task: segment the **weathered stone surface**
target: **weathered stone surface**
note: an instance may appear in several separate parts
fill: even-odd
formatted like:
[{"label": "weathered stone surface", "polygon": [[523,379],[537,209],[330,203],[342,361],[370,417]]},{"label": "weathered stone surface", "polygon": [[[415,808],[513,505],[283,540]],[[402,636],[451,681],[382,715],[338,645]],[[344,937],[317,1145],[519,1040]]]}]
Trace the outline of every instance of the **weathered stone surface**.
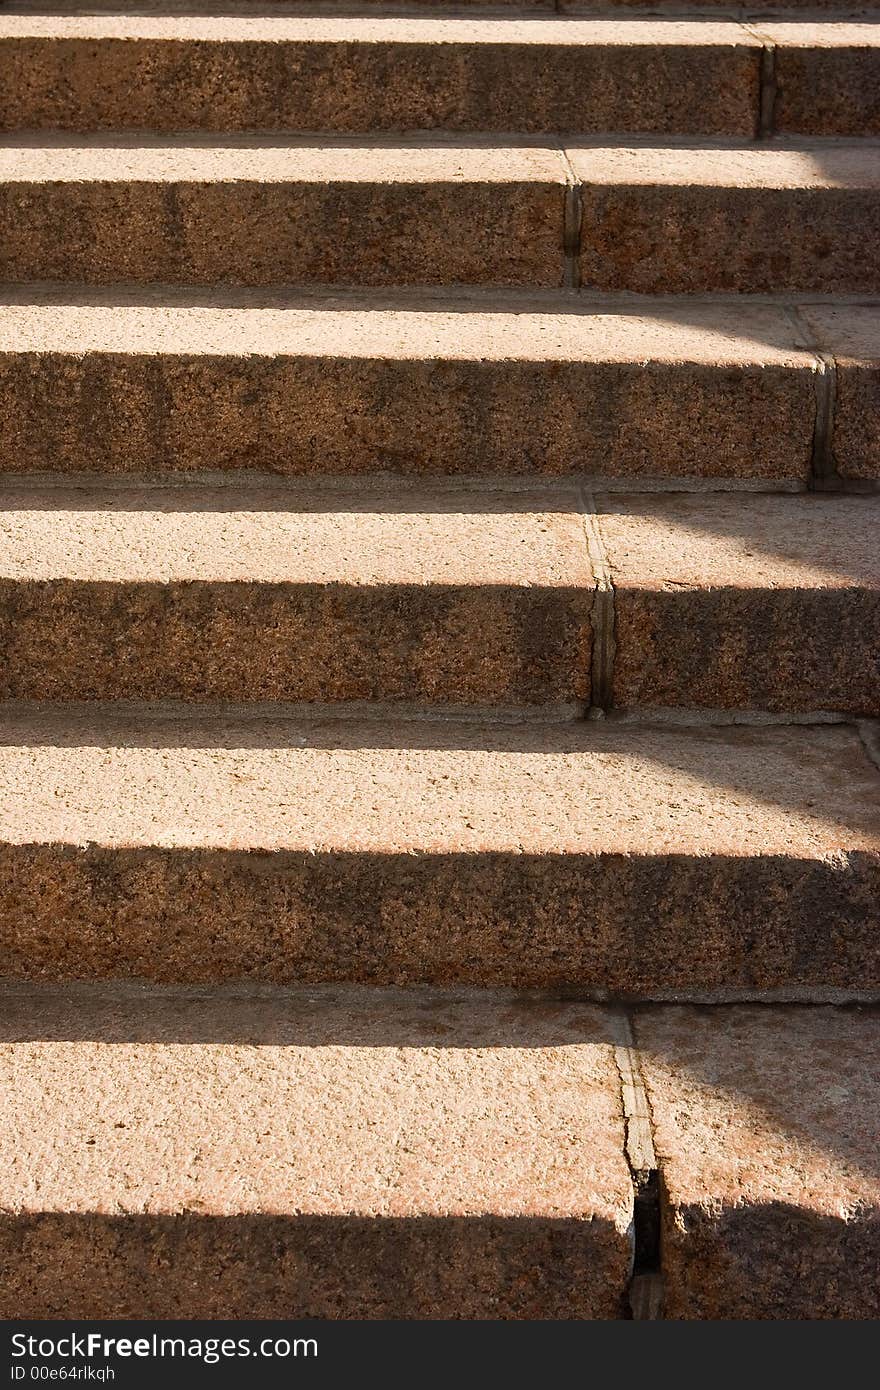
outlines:
[{"label": "weathered stone surface", "polygon": [[880,290],[880,244],[873,233],[880,211],[880,161],[872,146],[819,144],[796,149],[760,145],[747,148],[587,148],[569,150],[574,171],[583,184],[580,263],[583,286],[593,289],[653,293],[749,292],[872,293]]},{"label": "weathered stone surface", "polygon": [[0,146],[0,275],[9,280],[75,281],[102,284],[116,281],[251,285],[314,283],[385,285],[468,283],[552,287],[562,283],[564,174],[558,153],[538,149],[362,146],[317,148],[242,140],[234,145],[186,145],[179,139],[169,143]]},{"label": "weathered stone surface", "polygon": [[766,709],[776,711],[838,710],[861,715],[880,715],[880,498],[814,496],[655,495],[599,498],[600,524],[615,586],[615,644],[613,698],[617,705]]},{"label": "weathered stone surface", "polygon": [[667,1317],[690,1319],[870,1319],[880,1317],[880,1292],[876,1275],[880,1253],[880,1177],[877,1160],[878,1103],[876,1082],[880,1063],[880,1017],[875,1009],[739,1008],[723,1010],[672,1009],[639,1011],[635,1025],[664,1187],[663,1262]]},{"label": "weathered stone surface", "polygon": [[833,355],[835,364],[835,391],[832,448],[834,465],[844,477],[868,480],[880,480],[880,312],[877,308],[854,306],[845,309],[833,307],[805,307],[799,311],[812,329],[818,343]]},{"label": "weathered stone surface", "polygon": [[777,92],[774,113],[774,128],[781,133],[812,135],[863,136],[880,134],[880,31],[875,23],[825,22],[812,24],[767,22],[760,30],[774,45]]},{"label": "weathered stone surface", "polygon": [[130,976],[175,983],[249,979],[281,982],[460,983],[578,990],[639,997],[788,989],[820,998],[879,987],[876,945],[880,902],[880,775],[848,727],[703,730],[590,724],[338,723],[114,716],[96,709],[82,713],[5,714],[0,737],[0,942],[6,975],[63,979]]},{"label": "weathered stone surface", "polygon": [[3,1106],[0,1130],[0,1313],[8,1318],[189,1317],[588,1318],[621,1316],[629,1268],[632,1189],[623,1151],[623,1129],[610,1023],[601,1011],[582,1005],[431,993],[317,991],[250,998],[44,990],[4,993],[0,1037]]},{"label": "weathered stone surface", "polygon": [[577,491],[569,485],[533,492],[448,494],[441,489],[409,491],[256,488],[116,489],[101,485],[81,491],[51,488],[5,491],[0,498],[0,699],[389,700],[516,705],[589,699],[592,582]]},{"label": "weathered stone surface", "polygon": [[218,17],[155,15],[69,16],[7,15],[0,18],[0,54],[5,78],[0,106],[0,129],[90,130],[335,131],[349,134],[417,130],[521,133],[616,131],[753,135],[758,109],[760,42],[737,24],[640,20],[513,19],[245,15]]},{"label": "weathered stone surface", "polygon": [[815,418],[814,355],[797,348],[791,318],[776,308],[657,304],[640,314],[621,301],[592,307],[584,296],[525,304],[512,295],[481,305],[468,300],[393,306],[364,296],[316,301],[249,291],[193,299],[194,293],[45,292],[19,290],[0,299],[0,449],[6,470],[161,474],[186,470],[253,469],[289,474],[598,474],[617,477],[684,476],[807,479]]}]

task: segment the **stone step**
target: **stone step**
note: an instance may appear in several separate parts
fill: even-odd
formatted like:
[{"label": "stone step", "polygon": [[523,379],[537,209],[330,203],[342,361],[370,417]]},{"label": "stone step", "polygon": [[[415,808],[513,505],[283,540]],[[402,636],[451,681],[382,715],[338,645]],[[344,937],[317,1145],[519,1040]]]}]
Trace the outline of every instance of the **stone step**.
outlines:
[{"label": "stone step", "polygon": [[580,185],[581,208],[579,258],[582,285],[598,290],[698,294],[704,292],[842,294],[870,293],[880,287],[880,244],[869,230],[880,214],[880,147],[869,143],[846,145],[818,142],[810,146],[760,145],[736,148],[585,148],[568,150],[571,164]]},{"label": "stone step", "polygon": [[614,668],[608,679],[615,706],[700,706],[798,712],[832,709],[880,717],[880,497],[688,495],[597,498],[599,526],[614,588]]},{"label": "stone step", "polygon": [[[575,483],[528,489],[389,488],[381,483],[370,487],[9,487],[0,494],[0,698],[19,700],[161,700],[257,702],[404,702],[426,705],[502,706],[611,704],[624,708],[688,707],[880,716],[880,563],[877,555],[880,497],[728,494],[597,496],[595,515]],[[608,569],[614,593],[597,600],[597,574]]]},{"label": "stone step", "polygon": [[164,142],[51,144],[35,139],[0,146],[0,276],[10,281],[183,282],[190,284],[422,286],[453,285],[558,287],[577,271],[584,287],[605,292],[870,294],[880,291],[880,249],[873,232],[880,209],[880,146],[819,143],[799,146],[579,147],[567,152],[578,185],[572,185],[563,153],[552,149],[443,145],[306,145],[245,139],[221,145]]},{"label": "stone step", "polygon": [[0,1312],[4,1317],[273,1318],[613,1318],[622,1316],[631,1259],[632,1186],[625,1156],[613,1018],[587,1005],[406,991],[314,991],[254,998],[43,991],[4,995],[0,1034],[3,1106],[0,1130]]},{"label": "stone step", "polygon": [[666,1317],[677,1319],[876,1319],[880,1314],[880,1291],[876,1277],[880,1248],[880,1177],[876,1149],[878,1121],[877,1080],[880,1057],[880,1014],[877,1009],[779,1008],[734,1008],[708,1010],[688,1008],[639,1010],[634,1028],[654,1129],[654,1144],[663,1188],[661,1250]]},{"label": "stone step", "polygon": [[49,145],[38,142],[0,146],[0,276],[8,280],[151,281],[244,285],[310,283],[385,285],[464,283],[553,287],[563,283],[566,169],[559,151],[518,148],[365,145],[312,147],[242,140],[239,144],[187,145],[179,143]]},{"label": "stone step", "polygon": [[484,991],[327,989],[200,992],[101,986],[4,986],[0,1016],[0,1209],[0,1313],[9,1318],[207,1317],[576,1318],[625,1316],[633,1243],[633,1116],[643,1075],[651,1121],[639,1153],[661,1177],[653,1209],[663,1226],[658,1267],[662,1315],[671,1318],[876,1318],[880,1226],[875,1089],[880,1023],[876,1009],[755,1007],[639,1009],[630,1023],[620,1010]]},{"label": "stone step", "polygon": [[198,985],[245,980],[282,983],[449,984],[561,989],[608,998],[852,998],[877,995],[880,888],[880,772],[853,726],[691,728],[583,722],[335,721],[149,714],[94,707],[83,710],[3,711],[0,744],[0,942],[7,977],[65,980],[123,978]]},{"label": "stone step", "polygon": [[[763,23],[759,31],[740,23],[642,17],[617,19],[302,15],[265,14],[199,15],[40,15],[5,13],[0,16],[0,53],[6,78],[0,103],[0,129],[337,132],[349,134],[420,131],[588,134],[606,132],[751,136],[757,133],[863,135],[880,133],[880,35],[871,23]],[[770,60],[775,101],[768,103],[761,79]]]},{"label": "stone step", "polygon": [[450,495],[442,491],[228,489],[95,489],[8,492],[0,505],[0,628],[4,652],[1,697],[29,699],[161,699],[261,701],[395,700],[480,705],[589,701],[593,582],[578,491]]},{"label": "stone step", "polygon": [[838,306],[797,323],[786,306],[615,299],[599,301],[573,293],[526,300],[509,292],[484,297],[270,296],[266,291],[86,291],[0,290],[0,453],[5,471],[162,475],[194,471],[253,470],[276,474],[535,475],[584,474],[610,478],[778,479],[804,484],[810,476],[818,393],[825,387],[825,364],[804,340],[825,351],[840,344],[848,356],[837,368],[837,412],[841,417],[840,471],[880,479],[880,440],[872,429],[871,375],[880,360],[880,310]]}]

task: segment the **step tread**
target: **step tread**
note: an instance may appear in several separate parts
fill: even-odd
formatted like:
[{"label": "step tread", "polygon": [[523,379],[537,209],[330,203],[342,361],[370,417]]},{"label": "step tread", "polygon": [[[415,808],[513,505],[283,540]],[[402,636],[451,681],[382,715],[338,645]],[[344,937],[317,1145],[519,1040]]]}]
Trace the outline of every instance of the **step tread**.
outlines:
[{"label": "step tread", "polygon": [[734,18],[679,15],[667,18],[653,14],[637,17],[539,17],[417,15],[251,14],[120,14],[20,13],[5,11],[0,12],[0,38],[189,40],[204,42],[393,43],[468,45],[504,44],[517,45],[613,46],[684,45],[688,47],[730,46],[760,47],[765,39],[788,48],[874,48],[880,45],[877,25],[857,18],[813,18],[793,22],[778,18],[761,19],[760,37]]},{"label": "step tread", "polygon": [[[128,1211],[177,1212],[192,1207],[217,1214],[266,1211],[347,1216],[446,1215],[605,1218],[624,1236],[630,1215],[613,1061],[614,1021],[590,1006],[400,991],[288,992],[279,998],[130,996],[112,991],[43,990],[4,990],[0,1046],[15,1106],[4,1127],[3,1210],[113,1211],[116,1196]],[[197,1108],[190,1131],[177,1127],[196,1078]],[[202,1170],[183,1160],[195,1143],[202,1149]],[[98,1152],[91,1154],[84,1140],[98,1124]],[[113,1134],[122,1114],[128,1122],[124,1134]],[[43,1094],[44,1123],[33,1124]],[[31,1180],[36,1170],[42,1175],[38,1193]],[[103,1112],[110,1094],[115,1114]]]},{"label": "step tread", "polygon": [[3,713],[0,725],[0,839],[10,844],[153,846],[393,854],[487,853],[782,856],[812,860],[880,847],[880,780],[857,735],[848,727],[688,729],[618,725],[491,726],[461,722],[368,722],[180,717],[150,720],[96,709],[92,712]]},{"label": "step tread", "polygon": [[[121,143],[90,134],[60,141],[49,135],[33,138],[5,137],[0,143],[0,182],[198,182],[292,182],[417,183],[566,182],[565,168],[559,150],[534,146],[432,143],[394,144],[390,141],[319,144],[267,136],[188,141],[186,137],[165,138],[142,136]],[[565,150],[577,178],[587,186],[642,186],[842,190],[880,188],[880,146],[867,142],[803,142],[793,145],[668,145],[568,144]]]},{"label": "step tread", "polygon": [[671,186],[688,188],[709,187],[748,189],[798,189],[835,190],[880,188],[880,147],[866,142],[814,143],[798,142],[798,147],[768,144],[737,147],[727,145],[657,146],[567,146],[567,153],[577,178],[587,185]]},{"label": "step tread", "polygon": [[[442,359],[466,361],[680,361],[720,365],[756,362],[811,369],[816,353],[800,346],[798,331],[785,308],[705,303],[672,306],[659,297],[635,309],[623,299],[595,306],[583,300],[532,308],[521,297],[503,296],[481,302],[438,301],[416,307],[386,305],[367,298],[273,296],[246,290],[235,296],[208,296],[198,304],[196,292],[183,290],[87,292],[81,288],[43,293],[0,287],[0,353],[115,353],[245,355],[413,360]],[[845,307],[827,311],[842,333],[871,322],[880,338],[880,310]],[[811,315],[821,339],[822,312]]]},{"label": "step tread", "polygon": [[[3,1312],[32,1317],[48,1300],[74,1317],[95,1309],[199,1315],[388,1316],[525,1316],[543,1304],[552,1316],[617,1315],[628,1275],[632,1190],[624,1154],[613,1018],[589,1006],[426,992],[362,991],[207,997],[42,990],[5,993],[0,1045],[3,1094],[0,1248],[24,1239],[30,1254],[5,1271]],[[383,1255],[396,1258],[394,1280],[378,1277]],[[58,1260],[71,1265],[71,1281],[58,1279]],[[205,1240],[212,1247],[210,1278],[205,1279]],[[176,1254],[169,1267],[161,1256],[169,1241]],[[88,1243],[92,1258],[75,1261]],[[103,1257],[109,1232],[113,1259]]]},{"label": "step tread", "polygon": [[189,486],[184,489],[94,487],[5,489],[0,492],[0,579],[35,581],[65,578],[84,581],[161,583],[211,580],[269,584],[431,585],[582,586],[592,589],[581,505],[576,487],[497,493],[484,490],[455,494],[441,488],[392,489],[379,485],[368,490],[302,486],[291,489]]},{"label": "step tread", "polygon": [[[158,487],[101,485],[4,487],[0,492],[0,578],[37,581],[56,578],[112,581],[233,580],[268,583],[584,585],[593,589],[584,524],[584,503],[575,483],[511,489],[390,486],[380,481],[369,485],[320,484]],[[651,590],[671,586],[757,590],[880,588],[880,562],[875,541],[880,527],[880,496],[597,494],[599,528],[615,587]]]},{"label": "step tread", "polygon": [[880,359],[880,313],[876,307],[855,305],[844,309],[833,304],[803,307],[799,312],[815,334],[816,340],[826,347],[836,356],[852,363],[876,364]]},{"label": "step tread", "polygon": [[722,493],[709,497],[687,494],[598,497],[599,523],[615,587],[652,590],[675,586],[756,590],[865,588],[880,590],[880,497],[777,496],[737,497]]},{"label": "step tread", "polygon": [[[0,39],[26,37],[102,39],[291,42],[367,43],[386,42],[462,45],[486,44],[617,46],[685,45],[689,47],[728,46],[760,47],[762,42],[736,21],[651,18],[634,19],[463,17],[408,15],[220,15],[43,15],[0,12]],[[871,25],[830,25],[854,31],[857,42],[869,44]],[[825,25],[806,25],[805,32],[824,29]],[[845,45],[853,41],[842,34],[838,41]]]},{"label": "step tread", "polygon": [[799,1318],[868,1318],[880,1316],[876,1271],[880,1240],[880,1176],[876,1153],[878,1064],[880,1060],[880,1013],[876,1010],[730,1008],[712,1011],[684,1008],[639,1010],[634,1025],[654,1129],[654,1142],[663,1177],[663,1262],[667,1317],[704,1319]]},{"label": "step tread", "polygon": [[862,19],[846,18],[825,18],[811,22],[773,18],[761,18],[759,32],[775,45],[790,48],[834,48],[838,47],[873,48],[880,44],[880,30],[876,22]]},{"label": "step tread", "polygon": [[564,184],[565,172],[559,151],[531,147],[425,144],[396,146],[386,143],[308,145],[290,140],[249,139],[195,143],[141,138],[135,143],[108,143],[86,136],[75,142],[53,143],[50,138],[23,142],[13,138],[0,142],[0,182],[24,183],[91,182],[298,183],[477,183],[512,182]]}]

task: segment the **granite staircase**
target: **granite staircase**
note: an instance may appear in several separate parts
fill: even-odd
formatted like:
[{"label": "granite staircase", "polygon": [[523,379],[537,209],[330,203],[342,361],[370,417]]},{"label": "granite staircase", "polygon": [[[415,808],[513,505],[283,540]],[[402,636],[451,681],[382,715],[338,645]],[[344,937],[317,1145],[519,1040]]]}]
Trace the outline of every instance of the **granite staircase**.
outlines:
[{"label": "granite staircase", "polygon": [[861,1318],[880,1316],[880,1011],[880,12],[808,7],[538,4],[299,7],[269,1],[55,4],[0,8],[0,1075],[0,1317]]}]

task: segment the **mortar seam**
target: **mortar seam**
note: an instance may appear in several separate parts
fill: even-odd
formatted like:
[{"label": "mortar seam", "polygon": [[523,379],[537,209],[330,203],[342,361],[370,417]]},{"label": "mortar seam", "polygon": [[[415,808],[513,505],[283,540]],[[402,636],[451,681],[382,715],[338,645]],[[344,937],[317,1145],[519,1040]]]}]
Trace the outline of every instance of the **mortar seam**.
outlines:
[{"label": "mortar seam", "polygon": [[837,395],[837,363],[835,355],[820,346],[809,324],[802,318],[798,304],[786,305],[786,313],[802,337],[805,345],[815,358],[814,385],[816,411],[810,463],[809,488],[813,491],[831,491],[842,490],[844,481],[837,471],[833,448]]},{"label": "mortar seam", "polygon": [[613,685],[615,654],[615,605],[613,579],[598,520],[598,512],[594,495],[581,486],[579,493],[587,557],[594,586],[590,617],[592,630],[591,669],[591,713],[595,717],[611,709],[613,701]]},{"label": "mortar seam", "polygon": [[662,1316],[662,1269],[660,1233],[660,1172],[654,1141],[653,1117],[645,1085],[630,1010],[618,1009],[615,1013],[618,1037],[614,1045],[614,1057],[619,1083],[624,1132],[623,1150],[633,1190],[633,1231],[632,1264],[626,1294],[628,1309],[633,1320],[659,1320]]},{"label": "mortar seam", "polygon": [[778,90],[776,67],[776,43],[753,23],[741,22],[741,27],[752,37],[760,41],[761,47],[757,101],[758,106],[755,123],[755,139],[759,141],[768,139],[775,134],[775,119]]},{"label": "mortar seam", "polygon": [[566,149],[560,144],[558,150],[565,177],[563,220],[563,289],[579,289],[581,284],[580,265],[582,210],[582,185],[571,163]]}]

